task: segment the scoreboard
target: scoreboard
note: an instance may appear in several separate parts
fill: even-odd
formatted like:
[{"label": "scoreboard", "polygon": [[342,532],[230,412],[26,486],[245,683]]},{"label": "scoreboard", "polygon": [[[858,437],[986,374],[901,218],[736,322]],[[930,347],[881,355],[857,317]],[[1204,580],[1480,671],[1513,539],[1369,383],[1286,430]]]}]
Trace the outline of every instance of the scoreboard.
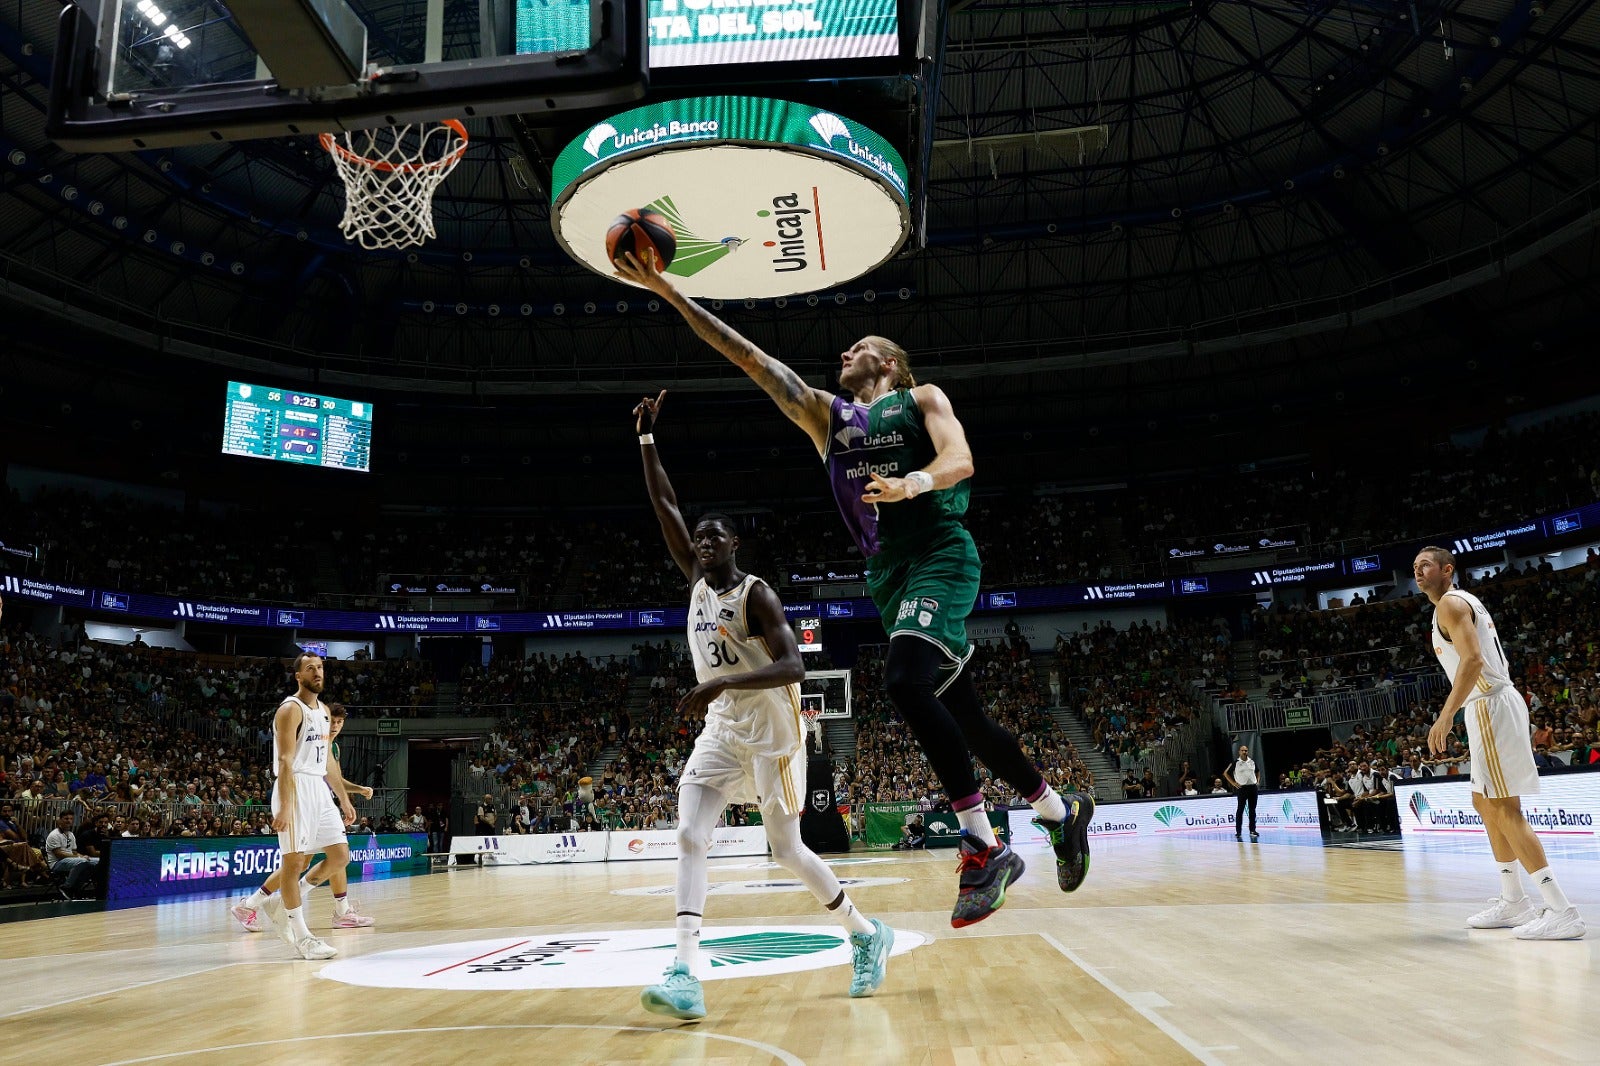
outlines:
[{"label": "scoreboard", "polygon": [[[656,71],[671,67],[694,67],[897,57],[901,49],[901,0],[648,0],[646,7],[648,65]],[[592,35],[591,21],[596,5],[578,0],[516,0],[514,34],[516,52],[521,55],[578,51],[588,48]]]},{"label": "scoreboard", "polygon": [[371,443],[372,409],[371,403],[338,399],[297,391],[229,381],[224,423],[222,452],[230,454],[365,472],[369,470]]},{"label": "scoreboard", "polygon": [[816,617],[804,617],[796,620],[795,625],[798,648],[801,653],[819,653],[823,651],[820,631],[821,627],[821,619]]}]

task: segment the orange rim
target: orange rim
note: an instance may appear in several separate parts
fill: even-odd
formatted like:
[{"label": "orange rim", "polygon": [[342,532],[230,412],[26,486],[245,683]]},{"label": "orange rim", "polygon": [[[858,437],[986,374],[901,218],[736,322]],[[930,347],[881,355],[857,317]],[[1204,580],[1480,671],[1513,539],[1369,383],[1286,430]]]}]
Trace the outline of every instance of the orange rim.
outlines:
[{"label": "orange rim", "polygon": [[455,164],[463,156],[469,145],[470,138],[464,124],[454,119],[439,120],[441,126],[451,129],[461,140],[460,147],[441,159],[430,162],[417,162],[396,164],[383,160],[375,160],[353,153],[339,142],[333,133],[319,133],[319,141],[325,150],[350,162],[380,172],[401,172],[412,173],[444,168]]}]

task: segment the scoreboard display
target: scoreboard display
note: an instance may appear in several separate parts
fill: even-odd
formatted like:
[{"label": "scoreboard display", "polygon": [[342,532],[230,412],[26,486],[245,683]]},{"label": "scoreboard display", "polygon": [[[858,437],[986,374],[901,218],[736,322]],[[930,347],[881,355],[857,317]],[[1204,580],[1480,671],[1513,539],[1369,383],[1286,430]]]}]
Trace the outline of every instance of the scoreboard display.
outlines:
[{"label": "scoreboard display", "polygon": [[798,647],[801,653],[819,653],[823,651],[823,647],[820,634],[821,624],[821,618],[799,618],[795,623],[796,634]]},{"label": "scoreboard display", "polygon": [[236,382],[228,382],[222,449],[223,453],[363,472],[369,471],[371,443],[372,409],[371,403],[338,399],[297,391]]},{"label": "scoreboard display", "polygon": [[[648,65],[652,69],[898,57],[901,45],[900,0],[649,0],[646,7]],[[519,55],[579,50],[589,47],[593,4],[580,1],[517,0],[514,34]]]}]

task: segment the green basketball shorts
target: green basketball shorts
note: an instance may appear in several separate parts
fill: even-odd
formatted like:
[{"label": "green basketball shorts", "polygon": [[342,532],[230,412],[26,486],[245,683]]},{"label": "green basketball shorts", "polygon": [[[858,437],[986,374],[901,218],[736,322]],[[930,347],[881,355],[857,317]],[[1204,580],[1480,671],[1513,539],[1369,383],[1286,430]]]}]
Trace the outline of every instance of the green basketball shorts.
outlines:
[{"label": "green basketball shorts", "polygon": [[910,550],[886,549],[868,561],[867,586],[888,635],[911,634],[936,644],[958,668],[973,652],[966,633],[966,620],[976,601],[982,569],[975,543],[966,528],[952,525],[949,530]]}]

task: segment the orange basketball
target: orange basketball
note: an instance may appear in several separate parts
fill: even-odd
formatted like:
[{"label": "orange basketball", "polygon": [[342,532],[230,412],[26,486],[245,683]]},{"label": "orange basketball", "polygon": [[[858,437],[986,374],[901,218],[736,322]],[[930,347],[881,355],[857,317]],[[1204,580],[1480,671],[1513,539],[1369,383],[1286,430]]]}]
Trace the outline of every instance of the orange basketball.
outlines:
[{"label": "orange basketball", "polygon": [[606,235],[606,251],[609,259],[615,263],[630,251],[639,262],[645,262],[646,255],[653,250],[656,255],[656,267],[663,270],[672,262],[676,251],[675,233],[667,219],[658,212],[648,208],[636,208],[623,212],[611,223]]}]

